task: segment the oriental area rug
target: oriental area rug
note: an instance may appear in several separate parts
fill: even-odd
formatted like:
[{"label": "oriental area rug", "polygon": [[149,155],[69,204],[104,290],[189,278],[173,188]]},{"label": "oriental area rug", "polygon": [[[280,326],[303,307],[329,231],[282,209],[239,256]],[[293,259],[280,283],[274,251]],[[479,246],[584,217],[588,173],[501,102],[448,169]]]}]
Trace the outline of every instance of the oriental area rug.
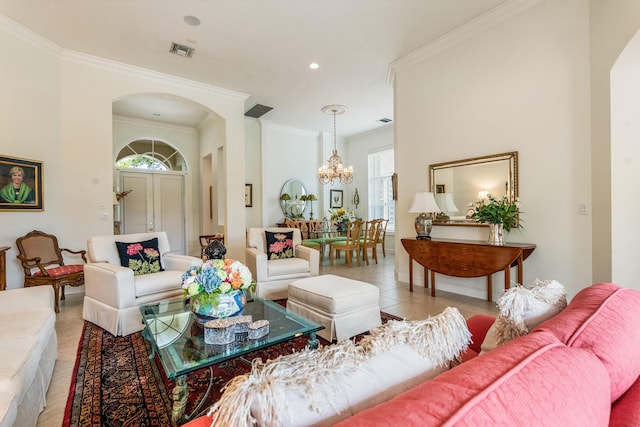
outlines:
[{"label": "oriental area rug", "polygon": [[[171,426],[171,391],[175,383],[166,377],[157,355],[150,360],[151,344],[138,332],[125,337],[117,337],[89,322],[85,322],[80,342],[63,421],[63,427],[97,426]],[[259,357],[265,360],[304,349],[309,337],[302,336],[293,340],[248,354],[242,359],[235,359],[213,366],[211,370],[206,368],[187,375],[189,398],[185,413],[194,418],[203,413],[220,397],[223,386],[234,377],[251,371],[251,365],[247,362]],[[381,312],[382,321],[399,320],[396,316]],[[205,401],[201,402],[210,382],[214,383]],[[321,345],[328,345],[327,341],[318,336]]]}]

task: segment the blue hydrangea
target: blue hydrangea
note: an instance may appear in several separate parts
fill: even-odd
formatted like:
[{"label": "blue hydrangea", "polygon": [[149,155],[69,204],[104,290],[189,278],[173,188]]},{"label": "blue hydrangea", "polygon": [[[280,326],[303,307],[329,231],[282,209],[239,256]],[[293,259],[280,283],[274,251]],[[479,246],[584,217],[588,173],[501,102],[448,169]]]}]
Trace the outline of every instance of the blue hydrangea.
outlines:
[{"label": "blue hydrangea", "polygon": [[194,271],[196,271],[201,267],[195,266],[191,266],[184,274],[183,272],[182,279],[183,281],[192,276]]},{"label": "blue hydrangea", "polygon": [[201,270],[198,276],[197,280],[202,286],[204,290],[208,293],[212,292],[219,287],[222,281],[213,268],[207,268]]}]

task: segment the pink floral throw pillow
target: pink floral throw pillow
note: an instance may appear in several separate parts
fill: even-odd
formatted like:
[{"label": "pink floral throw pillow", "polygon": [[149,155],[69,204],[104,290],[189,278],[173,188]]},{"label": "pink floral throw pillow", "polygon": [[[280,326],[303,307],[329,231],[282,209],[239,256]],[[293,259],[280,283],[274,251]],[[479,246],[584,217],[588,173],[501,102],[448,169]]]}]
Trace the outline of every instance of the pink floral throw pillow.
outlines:
[{"label": "pink floral throw pillow", "polygon": [[287,232],[273,232],[265,231],[266,235],[267,251],[268,259],[270,260],[291,258],[294,257],[293,236],[293,231]]},{"label": "pink floral throw pillow", "polygon": [[160,253],[158,247],[158,239],[154,238],[149,240],[141,242],[115,242],[118,250],[121,266],[131,268],[135,275],[141,275],[153,273],[160,271],[164,271],[160,261]]}]

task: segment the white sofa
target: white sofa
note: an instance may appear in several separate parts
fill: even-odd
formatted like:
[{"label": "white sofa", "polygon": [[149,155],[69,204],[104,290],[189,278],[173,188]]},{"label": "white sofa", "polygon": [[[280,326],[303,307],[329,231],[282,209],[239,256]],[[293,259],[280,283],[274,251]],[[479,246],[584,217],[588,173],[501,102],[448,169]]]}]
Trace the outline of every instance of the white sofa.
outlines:
[{"label": "white sofa", "polygon": [[57,355],[57,337],[55,329],[54,292],[51,285],[0,291],[0,427],[25,426],[36,426],[40,412],[45,408],[46,394],[50,384]]},{"label": "white sofa", "polygon": [[[273,228],[250,228],[247,233],[246,264],[256,282],[256,294],[260,297],[273,300],[287,298],[288,294],[288,284],[295,280],[319,275],[319,251],[301,245],[301,231],[296,228]],[[294,258],[268,260],[267,247],[265,231],[286,233],[293,231]]]},{"label": "white sofa", "polygon": [[[88,239],[87,246],[88,264],[84,266],[85,284],[85,293],[83,309],[83,318],[99,326],[117,336],[125,336],[143,329],[144,325],[139,310],[139,305],[183,296],[181,275],[192,266],[202,264],[201,258],[171,253],[168,239],[165,232],[153,232],[122,235],[111,235],[95,236]],[[158,238],[158,247],[161,259],[161,263],[165,270],[154,273],[135,276],[130,268],[121,266],[116,242],[134,243],[148,240],[154,238]]]}]

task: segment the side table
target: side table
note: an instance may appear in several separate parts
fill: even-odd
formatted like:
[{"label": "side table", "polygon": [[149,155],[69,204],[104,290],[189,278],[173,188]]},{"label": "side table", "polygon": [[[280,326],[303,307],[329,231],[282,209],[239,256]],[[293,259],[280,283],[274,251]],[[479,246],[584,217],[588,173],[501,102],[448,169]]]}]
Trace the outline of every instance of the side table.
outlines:
[{"label": "side table", "polygon": [[410,291],[413,292],[413,259],[424,267],[424,287],[428,286],[427,274],[430,269],[431,289],[431,295],[435,297],[435,273],[456,277],[478,277],[487,276],[487,300],[492,302],[492,274],[499,271],[504,271],[505,277],[505,290],[510,288],[510,270],[512,266],[517,266],[518,284],[523,282],[523,262],[536,248],[536,244],[522,243],[514,243],[502,245],[494,245],[481,241],[445,239],[420,240],[406,238],[401,240],[403,246],[409,255],[409,271]]}]

